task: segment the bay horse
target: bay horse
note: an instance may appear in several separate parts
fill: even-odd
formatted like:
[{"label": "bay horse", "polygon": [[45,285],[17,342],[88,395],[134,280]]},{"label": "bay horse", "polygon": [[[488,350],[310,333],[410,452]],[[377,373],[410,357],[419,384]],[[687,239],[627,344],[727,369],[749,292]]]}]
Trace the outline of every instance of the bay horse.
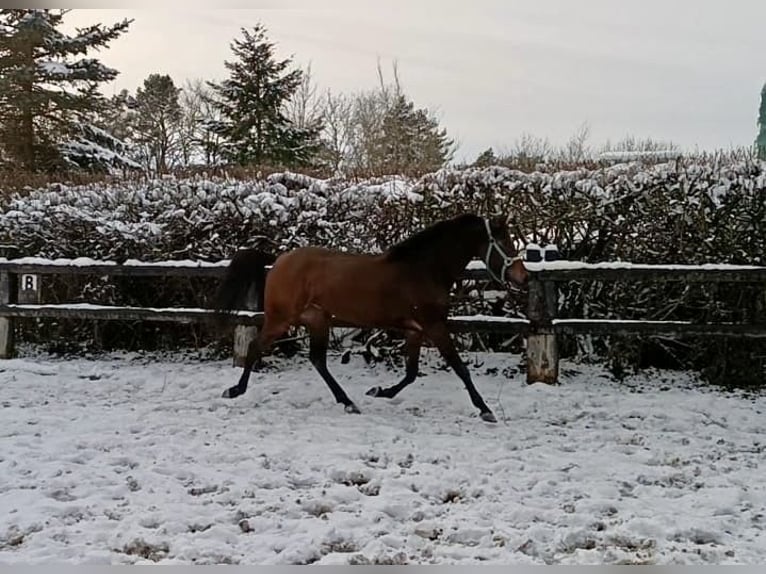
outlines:
[{"label": "bay horse", "polygon": [[[471,259],[482,258],[492,279],[502,284],[524,285],[529,278],[522,259],[515,254],[505,220],[498,218],[486,219],[474,214],[463,214],[435,224],[415,234],[380,254],[351,254],[313,246],[297,248],[279,256],[266,277],[263,301],[264,322],[257,338],[250,343],[239,383],[223,391],[224,398],[235,398],[246,392],[251,371],[278,338],[292,326],[305,326],[309,335],[309,359],[329,388],[337,402],[343,404],[347,413],[361,412],[328,370],[326,360],[331,322],[335,320],[349,326],[405,331],[406,375],[398,384],[385,388],[375,387],[366,392],[369,396],[392,398],[416,380],[421,347],[425,339],[430,340],[463,383],[482,420],[496,423],[496,418],[476,388],[451,339],[447,322],[450,290]],[[230,289],[247,289],[255,276],[252,270],[232,262],[223,283]]]}]

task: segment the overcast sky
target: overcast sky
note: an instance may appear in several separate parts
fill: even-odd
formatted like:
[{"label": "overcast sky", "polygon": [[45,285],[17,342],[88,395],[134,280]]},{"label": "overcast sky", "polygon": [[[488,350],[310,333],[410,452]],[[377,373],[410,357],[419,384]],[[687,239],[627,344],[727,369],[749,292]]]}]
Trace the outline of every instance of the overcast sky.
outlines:
[{"label": "overcast sky", "polygon": [[191,78],[223,79],[225,59],[232,59],[229,45],[242,28],[263,22],[282,56],[292,56],[299,65],[311,64],[318,87],[350,92],[375,87],[378,58],[387,70],[396,59],[403,87],[418,105],[436,110],[443,125],[460,144],[456,159],[471,159],[486,147],[507,148],[525,131],[562,144],[584,121],[590,125],[592,144],[631,135],[672,140],[683,147],[711,149],[753,144],[760,90],[766,79],[766,0],[459,0],[289,0],[290,8],[275,0],[265,9],[75,10],[65,19],[70,27],[135,18],[129,31],[98,57],[122,72],[106,93],[123,88],[134,90],[149,73],[169,73],[178,85]]}]

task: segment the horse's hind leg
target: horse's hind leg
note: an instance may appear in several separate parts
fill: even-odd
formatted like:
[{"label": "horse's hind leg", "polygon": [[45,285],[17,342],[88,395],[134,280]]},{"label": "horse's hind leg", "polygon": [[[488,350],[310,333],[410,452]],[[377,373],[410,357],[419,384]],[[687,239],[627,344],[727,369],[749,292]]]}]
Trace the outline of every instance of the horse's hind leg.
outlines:
[{"label": "horse's hind leg", "polygon": [[405,346],[406,356],[406,372],[404,378],[397,384],[386,388],[374,387],[368,390],[366,394],[370,396],[388,398],[393,398],[406,387],[416,380],[418,371],[420,352],[423,340],[423,336],[421,332],[417,331],[409,331],[406,336]]},{"label": "horse's hind leg", "polygon": [[275,325],[267,320],[257,338],[249,343],[243,371],[237,384],[225,390],[222,396],[224,398],[234,398],[246,393],[251,372],[256,363],[259,363],[264,353],[269,351],[274,341],[285,329],[284,325]]},{"label": "horse's hind leg", "polygon": [[327,367],[326,361],[329,338],[330,321],[324,312],[317,308],[310,308],[304,312],[301,318],[303,323],[309,331],[310,343],[309,357],[311,362],[328,386],[337,402],[343,404],[347,413],[360,414],[359,409],[350,399],[329,371]]}]

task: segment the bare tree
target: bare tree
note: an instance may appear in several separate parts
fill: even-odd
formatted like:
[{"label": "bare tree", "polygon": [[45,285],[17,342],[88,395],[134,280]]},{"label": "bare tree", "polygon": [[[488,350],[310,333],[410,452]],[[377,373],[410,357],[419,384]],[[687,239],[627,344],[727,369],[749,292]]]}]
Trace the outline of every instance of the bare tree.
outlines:
[{"label": "bare tree", "polygon": [[640,161],[646,163],[654,163],[677,159],[681,154],[679,146],[673,142],[646,138],[642,139],[629,135],[614,144],[608,140],[598,154],[597,159],[608,162],[621,161]]},{"label": "bare tree", "polygon": [[535,164],[549,160],[554,152],[554,148],[548,139],[536,136],[527,132],[523,132],[515,141],[510,152],[504,155],[504,163],[512,162],[518,164],[520,167],[525,166],[534,167]]},{"label": "bare tree", "polygon": [[222,161],[223,138],[216,130],[217,123],[221,121],[220,113],[213,103],[214,94],[206,82],[200,78],[186,81],[183,90],[181,100],[183,115],[182,121],[185,156],[190,164],[199,162],[208,167],[219,165]]},{"label": "bare tree", "polygon": [[201,149],[198,139],[201,122],[203,118],[203,96],[198,87],[202,84],[202,80],[186,80],[180,92],[179,102],[181,109],[181,114],[178,124],[178,131],[179,135],[178,148],[181,166],[189,167],[201,159]]},{"label": "bare tree", "polygon": [[588,122],[583,122],[565,144],[560,153],[560,159],[566,163],[575,164],[583,163],[592,157],[592,152],[588,143],[590,136],[590,128]]},{"label": "bare tree", "polygon": [[321,123],[323,114],[323,99],[318,94],[318,90],[312,74],[311,63],[303,71],[301,82],[290,100],[286,103],[286,114],[288,118],[292,123],[294,127],[301,129],[309,129]]},{"label": "bare tree", "polygon": [[334,173],[339,172],[343,167],[350,154],[351,141],[354,129],[353,120],[353,101],[343,94],[334,94],[328,90],[323,101],[322,115],[324,128],[322,138],[324,145],[325,160]]},{"label": "bare tree", "polygon": [[671,151],[676,151],[680,148],[675,142],[664,140],[656,140],[650,137],[646,138],[639,138],[630,134],[613,144],[609,139],[599,151],[606,152],[648,152]]}]

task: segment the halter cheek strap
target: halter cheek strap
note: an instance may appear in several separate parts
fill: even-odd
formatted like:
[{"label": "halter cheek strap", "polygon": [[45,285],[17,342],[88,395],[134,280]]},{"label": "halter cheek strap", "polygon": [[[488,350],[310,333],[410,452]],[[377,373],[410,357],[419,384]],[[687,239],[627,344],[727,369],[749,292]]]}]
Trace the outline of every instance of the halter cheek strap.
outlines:
[{"label": "halter cheek strap", "polygon": [[[517,260],[521,259],[521,256],[509,257],[493,236],[490,227],[488,220],[484,219],[485,228],[487,232],[488,240],[488,245],[484,260],[485,266],[488,272],[493,279],[501,284],[508,282],[505,279],[507,269]],[[495,274],[490,265],[490,260],[494,250],[501,258],[503,263],[501,269],[499,277]]]}]

